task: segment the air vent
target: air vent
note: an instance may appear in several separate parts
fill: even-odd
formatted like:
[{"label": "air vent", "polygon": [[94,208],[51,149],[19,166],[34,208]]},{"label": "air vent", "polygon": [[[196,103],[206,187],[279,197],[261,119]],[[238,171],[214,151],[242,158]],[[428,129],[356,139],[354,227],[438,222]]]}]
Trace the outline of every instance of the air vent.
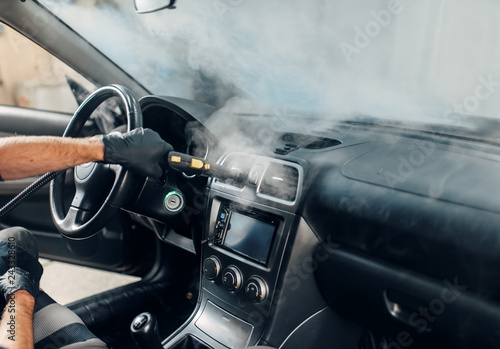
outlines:
[{"label": "air vent", "polygon": [[294,202],[296,200],[299,181],[299,170],[295,167],[279,163],[272,162],[268,166],[264,174],[258,191],[260,195],[268,196],[273,198],[290,202]]},{"label": "air vent", "polygon": [[[222,165],[227,168],[231,170],[243,173],[249,173],[253,165],[254,161],[254,157],[248,156],[242,157],[241,154],[230,154],[225,160]],[[241,189],[245,186],[245,183],[241,181],[236,181],[232,179],[223,179],[218,181]]]},{"label": "air vent", "polygon": [[309,149],[322,149],[335,146],[341,144],[342,142],[338,140],[329,138],[319,137],[313,140],[305,145],[304,144],[304,148]]},{"label": "air vent", "polygon": [[343,143],[339,140],[325,137],[321,137],[296,133],[286,133],[281,135],[281,140],[284,144],[274,150],[276,154],[285,155],[297,149],[301,148],[315,150],[329,148]]}]

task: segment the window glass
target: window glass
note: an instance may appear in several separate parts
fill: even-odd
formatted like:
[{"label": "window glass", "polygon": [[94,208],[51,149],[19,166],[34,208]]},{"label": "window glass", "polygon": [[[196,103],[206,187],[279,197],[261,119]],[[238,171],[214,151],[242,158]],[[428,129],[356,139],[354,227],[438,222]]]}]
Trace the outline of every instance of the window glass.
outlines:
[{"label": "window glass", "polygon": [[0,104],[20,107],[62,112],[74,113],[78,106],[75,98],[68,83],[68,79],[76,82],[90,92],[94,91],[96,87],[68,66],[34,43],[6,25],[0,23]]},{"label": "window glass", "polygon": [[[38,0],[45,6],[153,93],[186,98],[220,106],[231,96],[235,95],[283,110],[301,110],[304,118],[311,112],[317,112],[327,118],[375,117],[394,118],[403,122],[429,122],[460,126],[475,122],[475,117],[500,118],[500,0],[413,1],[383,0],[329,1],[278,0],[254,1],[230,0],[199,0],[179,1],[176,9],[143,14],[136,14],[132,1],[108,0]],[[253,104],[240,103],[237,107],[243,111],[253,112]]]}]

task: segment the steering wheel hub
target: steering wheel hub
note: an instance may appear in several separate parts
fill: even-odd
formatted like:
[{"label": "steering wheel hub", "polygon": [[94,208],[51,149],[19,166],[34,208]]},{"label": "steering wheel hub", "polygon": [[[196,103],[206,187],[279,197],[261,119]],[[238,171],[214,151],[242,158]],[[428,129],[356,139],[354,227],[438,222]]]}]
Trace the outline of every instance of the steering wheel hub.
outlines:
[{"label": "steering wheel hub", "polygon": [[75,177],[75,181],[82,182],[83,182],[88,179],[90,175],[94,172],[95,169],[97,164],[95,163],[86,163],[75,167],[75,172],[74,170]]}]

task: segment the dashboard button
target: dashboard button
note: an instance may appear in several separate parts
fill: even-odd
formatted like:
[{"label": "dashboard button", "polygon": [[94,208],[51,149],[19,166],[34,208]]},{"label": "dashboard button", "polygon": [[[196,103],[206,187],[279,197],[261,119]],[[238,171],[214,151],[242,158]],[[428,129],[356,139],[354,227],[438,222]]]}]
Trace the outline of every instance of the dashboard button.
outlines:
[{"label": "dashboard button", "polygon": [[233,266],[230,266],[223,270],[222,281],[223,284],[226,289],[232,292],[236,292],[240,289],[242,282],[242,275],[240,271],[237,267]]},{"label": "dashboard button", "polygon": [[227,216],[227,212],[224,210],[222,210],[221,214],[220,212],[219,222],[225,223],[226,221]]},{"label": "dashboard button", "polygon": [[211,256],[206,259],[205,260],[203,264],[203,272],[205,276],[208,280],[215,280],[219,277],[220,273],[221,267],[220,263],[217,257],[213,256]]}]

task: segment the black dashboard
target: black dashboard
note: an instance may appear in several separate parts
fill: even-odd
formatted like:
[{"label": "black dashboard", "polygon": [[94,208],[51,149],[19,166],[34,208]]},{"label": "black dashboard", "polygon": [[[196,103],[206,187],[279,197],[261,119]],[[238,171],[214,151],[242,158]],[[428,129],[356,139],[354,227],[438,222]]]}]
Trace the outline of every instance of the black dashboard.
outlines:
[{"label": "black dashboard", "polygon": [[[474,344],[493,348],[498,338],[500,280],[496,277],[500,261],[499,246],[500,149],[495,146],[423,132],[344,123],[328,125],[318,121],[307,125],[285,122],[272,116],[222,113],[211,107],[179,99],[151,97],[141,99],[145,125],[157,131],[178,150],[249,173],[245,182],[194,177],[187,173],[168,173],[163,182],[148,180],[134,202],[126,209],[139,220],[155,226],[159,238],[194,252],[185,239],[198,239],[201,262],[201,291],[196,310],[186,324],[164,342],[167,348],[180,348],[188,339],[201,344],[200,348],[238,348],[259,343],[285,348],[302,347],[304,338],[317,343],[316,349],[334,342],[343,348],[359,340],[364,327],[394,338],[401,335],[426,347],[469,347]],[[180,212],[168,209],[165,199],[170,192],[179,192],[185,209]],[[200,236],[183,233],[195,219],[202,220]],[[314,340],[306,334],[315,332]],[[344,335],[338,333],[339,322]]]}]

